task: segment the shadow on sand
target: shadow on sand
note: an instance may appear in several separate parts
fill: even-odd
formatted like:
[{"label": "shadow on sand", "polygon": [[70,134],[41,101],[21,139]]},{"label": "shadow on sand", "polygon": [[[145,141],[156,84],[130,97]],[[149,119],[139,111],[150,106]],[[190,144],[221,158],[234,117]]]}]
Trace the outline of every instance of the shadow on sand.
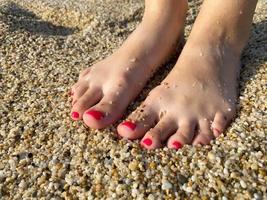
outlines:
[{"label": "shadow on sand", "polygon": [[62,26],[55,25],[50,22],[45,21],[32,12],[23,8],[18,5],[14,3],[10,3],[0,8],[0,20],[4,22],[8,27],[11,32],[17,31],[20,30],[29,32],[33,34],[45,35],[48,36],[66,36],[70,35],[74,33],[79,29],[75,28],[71,28]]}]

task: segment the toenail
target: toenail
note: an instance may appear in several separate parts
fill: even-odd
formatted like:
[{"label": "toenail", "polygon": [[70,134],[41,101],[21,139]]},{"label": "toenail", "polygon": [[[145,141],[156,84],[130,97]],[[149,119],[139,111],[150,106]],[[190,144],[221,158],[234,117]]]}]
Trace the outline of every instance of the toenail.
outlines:
[{"label": "toenail", "polygon": [[178,141],[174,141],[172,144],[175,149],[177,150],[181,148],[182,148],[183,145],[179,142]]},{"label": "toenail", "polygon": [[78,119],[79,117],[79,113],[77,112],[72,112],[71,116],[72,116],[73,119]]},{"label": "toenail", "polygon": [[145,145],[150,146],[152,144],[152,140],[148,138],[147,138],[143,140],[143,142]]},{"label": "toenail", "polygon": [[129,121],[126,121],[121,124],[121,125],[125,126],[129,128],[133,131],[135,130],[136,126],[136,124]]},{"label": "toenail", "polygon": [[91,116],[97,120],[101,120],[103,117],[103,113],[95,110],[91,110],[87,112],[86,113],[86,114]]}]

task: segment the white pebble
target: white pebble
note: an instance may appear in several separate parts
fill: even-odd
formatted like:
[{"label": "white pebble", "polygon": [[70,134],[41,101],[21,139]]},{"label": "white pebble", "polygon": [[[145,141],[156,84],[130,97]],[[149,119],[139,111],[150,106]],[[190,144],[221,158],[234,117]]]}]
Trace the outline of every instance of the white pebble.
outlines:
[{"label": "white pebble", "polygon": [[154,198],[153,194],[149,194],[148,198],[146,199],[151,200],[155,200],[155,196]]},{"label": "white pebble", "polygon": [[165,180],[162,182],[162,190],[167,190],[172,189],[173,186],[172,185],[169,181]]},{"label": "white pebble", "polygon": [[192,187],[185,187],[184,190],[188,193],[192,193],[193,191]]},{"label": "white pebble", "polygon": [[23,180],[21,180],[21,181],[18,186],[20,187],[18,188],[24,189],[28,186],[27,185],[25,181]]},{"label": "white pebble", "polygon": [[137,197],[138,193],[138,190],[134,188],[133,188],[131,193],[133,197]]},{"label": "white pebble", "polygon": [[227,168],[224,168],[223,171],[224,175],[228,177],[229,176],[229,172]]},{"label": "white pebble", "polygon": [[241,187],[245,189],[247,186],[245,182],[241,179],[240,182]]},{"label": "white pebble", "polygon": [[222,200],[228,200],[228,198],[224,196],[223,195]]}]

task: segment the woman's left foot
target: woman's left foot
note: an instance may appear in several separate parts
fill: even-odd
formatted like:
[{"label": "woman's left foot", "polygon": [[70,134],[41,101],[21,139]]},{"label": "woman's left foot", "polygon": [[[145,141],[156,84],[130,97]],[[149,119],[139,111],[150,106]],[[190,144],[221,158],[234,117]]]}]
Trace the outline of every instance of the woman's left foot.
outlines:
[{"label": "woman's left foot", "polygon": [[150,94],[141,106],[129,116],[128,120],[118,126],[118,133],[123,137],[130,139],[142,138],[141,145],[148,149],[153,149],[161,147],[166,144],[169,148],[179,149],[185,144],[200,144],[205,145],[217,137],[224,131],[235,115],[236,109],[235,103],[237,96],[237,80],[239,72],[240,62],[239,56],[235,55],[235,53],[224,44],[201,42],[198,40],[195,44],[191,42],[183,51],[175,67],[162,83],[161,85],[152,90]]}]

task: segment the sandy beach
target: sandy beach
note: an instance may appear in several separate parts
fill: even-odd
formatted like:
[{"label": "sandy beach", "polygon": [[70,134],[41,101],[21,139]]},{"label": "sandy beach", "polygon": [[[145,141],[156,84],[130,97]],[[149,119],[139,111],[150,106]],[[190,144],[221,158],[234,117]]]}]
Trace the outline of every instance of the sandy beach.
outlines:
[{"label": "sandy beach", "polygon": [[[240,91],[237,116],[224,134],[205,147],[185,145],[179,152],[166,148],[148,151],[140,147],[139,141],[129,141],[116,137],[116,124],[103,130],[93,130],[84,126],[82,122],[74,122],[70,117],[70,98],[68,94],[71,86],[77,81],[80,71],[109,55],[120,45],[135,28],[142,18],[144,4],[143,0],[54,0],[0,0],[0,199],[146,199],[150,200],[169,199],[218,199],[225,200],[235,199],[239,200],[248,199],[262,200],[267,199],[267,105],[267,2],[263,0],[259,1],[254,17],[250,40],[242,56],[242,67],[239,87]],[[168,61],[150,81],[140,95],[129,107],[124,117],[136,108],[144,99],[147,93],[163,79],[174,65],[178,55]],[[185,35],[187,39],[199,9],[200,1],[190,0]]]}]

